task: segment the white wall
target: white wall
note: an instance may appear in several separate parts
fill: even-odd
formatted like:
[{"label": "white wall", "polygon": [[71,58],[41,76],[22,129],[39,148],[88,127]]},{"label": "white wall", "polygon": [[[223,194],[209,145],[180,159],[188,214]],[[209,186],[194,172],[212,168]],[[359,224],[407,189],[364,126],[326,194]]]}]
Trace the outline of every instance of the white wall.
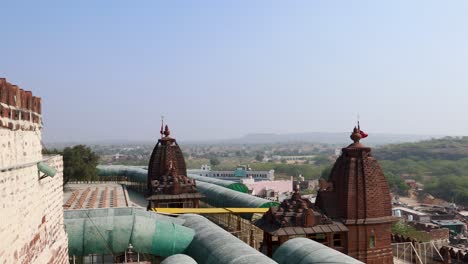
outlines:
[{"label": "white wall", "polygon": [[41,130],[32,131],[12,130],[0,127],[0,239],[0,263],[68,263],[68,242],[63,223],[63,172],[63,164],[61,156],[50,157],[45,163],[56,168],[57,172],[54,178],[49,177],[39,180],[37,166],[32,164],[24,168],[4,170],[13,167],[30,163],[35,163],[43,159],[41,152]]}]

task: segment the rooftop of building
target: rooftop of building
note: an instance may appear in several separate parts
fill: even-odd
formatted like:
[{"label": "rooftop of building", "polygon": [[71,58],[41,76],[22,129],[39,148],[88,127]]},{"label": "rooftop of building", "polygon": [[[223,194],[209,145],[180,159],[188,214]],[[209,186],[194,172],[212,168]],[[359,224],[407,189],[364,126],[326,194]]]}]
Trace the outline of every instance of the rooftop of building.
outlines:
[{"label": "rooftop of building", "polygon": [[431,220],[431,222],[432,222],[439,225],[443,226],[460,225],[465,225],[464,223],[458,220]]},{"label": "rooftop of building", "polygon": [[415,215],[422,216],[428,216],[428,214],[423,212],[408,208],[404,207],[393,207],[392,210],[399,210],[407,212]]},{"label": "rooftop of building", "polygon": [[298,186],[290,199],[286,199],[281,203],[279,207],[272,207],[262,218],[255,222],[255,225],[271,235],[280,236],[300,235],[321,233],[342,232],[347,232],[348,228],[340,222],[333,221],[323,214],[313,205],[309,199],[303,199],[299,192]]},{"label": "rooftop of building", "polygon": [[127,207],[129,204],[128,195],[122,185],[115,183],[95,183],[91,184],[71,183],[66,185],[63,196],[64,200],[63,205],[64,209],[72,210],[75,209],[100,208]]}]

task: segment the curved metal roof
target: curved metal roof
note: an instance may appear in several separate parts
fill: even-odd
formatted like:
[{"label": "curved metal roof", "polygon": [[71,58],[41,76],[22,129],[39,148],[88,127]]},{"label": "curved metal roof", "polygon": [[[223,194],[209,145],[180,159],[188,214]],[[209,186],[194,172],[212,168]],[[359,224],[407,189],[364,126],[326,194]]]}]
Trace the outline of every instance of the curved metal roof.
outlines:
[{"label": "curved metal roof", "polygon": [[268,208],[274,206],[279,206],[279,203],[269,200],[261,198],[244,193],[228,189],[224,187],[213,184],[200,181],[197,181],[197,191],[207,196],[201,200],[203,200],[213,206],[218,207],[225,207],[262,208]]},{"label": "curved metal roof", "polygon": [[277,261],[280,264],[310,264],[314,263],[321,264],[363,264],[363,263],[340,252],[315,241],[305,238],[295,238],[290,240],[289,240],[280,246],[273,255],[273,260]]},{"label": "curved metal roof", "polygon": [[108,208],[106,209],[68,210],[64,210],[64,222],[66,231],[68,235],[69,249],[69,255],[83,256],[91,254],[111,254],[124,252],[130,244],[139,252],[152,254],[158,256],[168,256],[183,252],[191,242],[195,234],[194,230],[178,224],[185,222],[182,220],[160,215],[135,208]]},{"label": "curved metal roof", "polygon": [[276,262],[261,253],[248,245],[231,234],[202,216],[190,214],[187,214],[177,217],[185,220],[184,226],[195,230],[195,236],[192,242],[186,250],[185,253],[194,258],[198,263],[211,264],[217,264],[221,263],[226,264],[245,264],[249,263],[262,264],[275,264]]},{"label": "curved metal roof", "polygon": [[188,174],[187,176],[196,180],[214,184],[217,185],[236,191],[244,193],[248,193],[248,188],[245,184],[226,180],[222,180],[209,177],[201,176],[194,174]]},{"label": "curved metal roof", "polygon": [[177,254],[166,258],[159,264],[197,264],[197,263],[194,259],[189,256],[182,254]]},{"label": "curved metal roof", "polygon": [[149,171],[137,166],[111,165],[99,165],[97,166],[98,172],[98,176],[102,177],[113,176],[125,176],[133,180],[133,181],[142,182],[146,182],[147,180],[148,172]]}]

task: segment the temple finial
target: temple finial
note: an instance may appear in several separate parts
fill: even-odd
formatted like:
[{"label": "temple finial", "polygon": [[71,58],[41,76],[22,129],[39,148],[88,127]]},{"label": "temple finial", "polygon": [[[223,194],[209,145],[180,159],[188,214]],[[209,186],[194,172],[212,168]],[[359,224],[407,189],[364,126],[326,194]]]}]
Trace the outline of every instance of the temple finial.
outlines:
[{"label": "temple finial", "polygon": [[166,125],[165,128],[164,133],[163,133],[165,137],[168,137],[170,135],[170,131],[168,127],[168,125]]},{"label": "temple finial", "polygon": [[359,142],[362,137],[360,131],[360,129],[356,127],[354,127],[353,131],[350,137],[353,141],[355,143],[359,143]]}]

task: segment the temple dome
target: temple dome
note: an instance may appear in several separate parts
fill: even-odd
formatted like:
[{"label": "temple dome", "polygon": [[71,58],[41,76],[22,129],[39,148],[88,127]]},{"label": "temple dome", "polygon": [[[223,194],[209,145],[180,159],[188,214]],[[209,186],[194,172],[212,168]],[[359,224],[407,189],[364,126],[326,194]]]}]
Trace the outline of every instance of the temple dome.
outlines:
[{"label": "temple dome", "polygon": [[170,132],[168,126],[166,125],[165,130],[160,134],[165,135],[160,139],[159,139],[151,155],[148,170],[148,189],[151,194],[171,194],[192,193],[196,192],[195,184],[195,180],[191,179],[187,177],[186,166],[182,152],[175,139],[170,137]]}]

